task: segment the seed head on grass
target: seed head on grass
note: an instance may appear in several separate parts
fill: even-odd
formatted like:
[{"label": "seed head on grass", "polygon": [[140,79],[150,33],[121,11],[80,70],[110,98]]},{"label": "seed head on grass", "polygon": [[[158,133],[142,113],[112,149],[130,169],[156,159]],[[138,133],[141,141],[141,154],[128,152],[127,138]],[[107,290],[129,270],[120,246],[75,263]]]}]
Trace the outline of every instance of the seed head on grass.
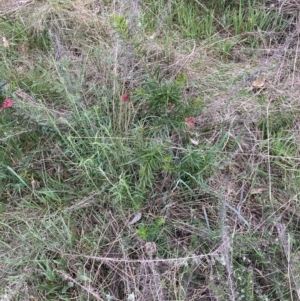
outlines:
[{"label": "seed head on grass", "polygon": [[171,110],[175,108],[175,105],[174,104],[169,102],[168,105],[168,109]]}]

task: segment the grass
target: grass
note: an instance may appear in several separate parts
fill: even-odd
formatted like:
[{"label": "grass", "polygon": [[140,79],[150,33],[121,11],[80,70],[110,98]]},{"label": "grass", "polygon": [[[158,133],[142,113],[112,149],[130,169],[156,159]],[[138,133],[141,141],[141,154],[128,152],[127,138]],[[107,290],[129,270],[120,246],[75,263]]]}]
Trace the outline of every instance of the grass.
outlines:
[{"label": "grass", "polygon": [[[281,300],[296,300],[300,298],[299,235],[299,130],[298,105],[297,26],[296,9],[288,5],[279,8],[260,1],[120,1],[24,1],[18,5],[2,0],[0,4],[0,31],[4,39],[0,47],[0,105],[9,97],[14,105],[0,110],[0,300],[217,300]],[[264,88],[258,90],[252,87],[252,82],[260,77],[266,79]]]}]

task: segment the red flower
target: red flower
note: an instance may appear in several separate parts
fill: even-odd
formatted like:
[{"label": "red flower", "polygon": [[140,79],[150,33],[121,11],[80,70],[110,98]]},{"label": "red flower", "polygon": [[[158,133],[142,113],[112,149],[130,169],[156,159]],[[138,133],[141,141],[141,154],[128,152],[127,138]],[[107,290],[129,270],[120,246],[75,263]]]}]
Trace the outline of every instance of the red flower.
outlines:
[{"label": "red flower", "polygon": [[185,122],[187,123],[188,127],[189,128],[193,128],[195,124],[195,120],[196,121],[194,117],[185,117]]},{"label": "red flower", "polygon": [[6,108],[11,107],[14,105],[13,101],[9,98],[6,96],[6,98],[4,102],[2,104],[0,110],[0,112]]},{"label": "red flower", "polygon": [[121,97],[121,100],[124,102],[128,102],[130,98],[131,97],[127,94],[123,94]]}]

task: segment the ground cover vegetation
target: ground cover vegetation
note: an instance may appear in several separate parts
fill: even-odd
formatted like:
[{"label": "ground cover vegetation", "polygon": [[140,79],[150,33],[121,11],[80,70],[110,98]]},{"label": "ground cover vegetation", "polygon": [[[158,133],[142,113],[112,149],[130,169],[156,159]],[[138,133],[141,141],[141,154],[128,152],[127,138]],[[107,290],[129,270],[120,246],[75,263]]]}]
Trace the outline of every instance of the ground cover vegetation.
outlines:
[{"label": "ground cover vegetation", "polygon": [[146,301],[187,300],[282,301],[300,299],[300,239],[299,172],[300,132],[299,104],[300,80],[298,55],[300,26],[298,1],[155,0],[0,0],[0,29],[2,41],[0,49],[0,300],[108,300]]}]

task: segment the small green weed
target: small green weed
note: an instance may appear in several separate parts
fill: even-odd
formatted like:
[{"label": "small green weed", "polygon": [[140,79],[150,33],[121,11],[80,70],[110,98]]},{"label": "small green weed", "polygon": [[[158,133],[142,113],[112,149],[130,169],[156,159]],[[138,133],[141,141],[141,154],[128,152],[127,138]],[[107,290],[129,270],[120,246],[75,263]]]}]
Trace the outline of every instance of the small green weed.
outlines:
[{"label": "small green weed", "polygon": [[158,219],[153,222],[153,223],[145,225],[141,224],[138,229],[137,232],[138,235],[143,239],[147,241],[157,241],[159,238],[165,222],[164,218],[158,218]]},{"label": "small green weed", "polygon": [[53,265],[58,264],[54,261],[50,263],[47,259],[46,261],[39,261],[38,264],[39,268],[40,266],[40,270],[41,276],[45,279],[40,282],[43,284],[38,285],[37,289],[45,292],[47,300],[57,300],[58,297],[62,300],[69,300],[68,295],[68,291],[74,287],[74,283],[70,282],[63,281],[60,276],[57,275],[57,274],[51,266],[51,264]]}]

